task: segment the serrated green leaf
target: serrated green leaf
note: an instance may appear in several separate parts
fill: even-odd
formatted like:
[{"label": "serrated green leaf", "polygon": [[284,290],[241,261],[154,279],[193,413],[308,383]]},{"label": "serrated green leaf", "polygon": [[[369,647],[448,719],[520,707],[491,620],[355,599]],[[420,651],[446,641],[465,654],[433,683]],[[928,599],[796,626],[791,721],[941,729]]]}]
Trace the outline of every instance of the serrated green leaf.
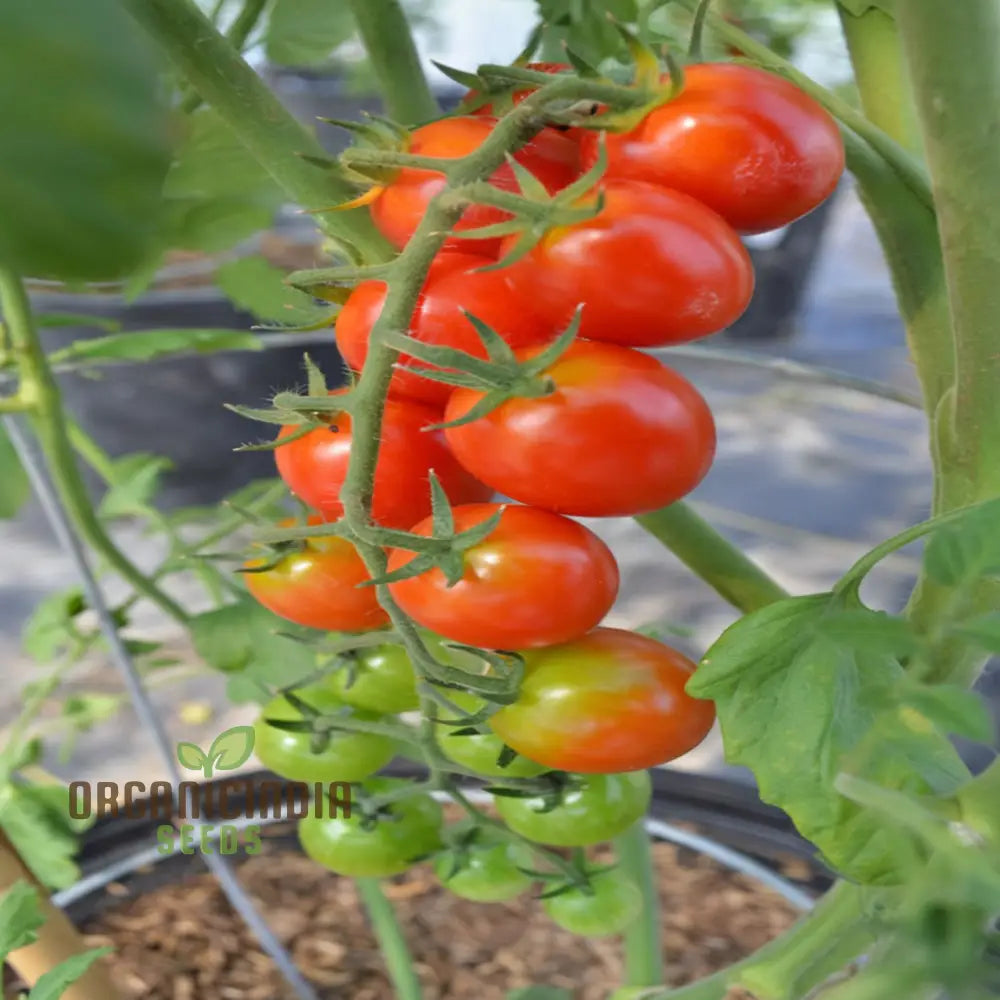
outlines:
[{"label": "serrated green leaf", "polygon": [[39,903],[37,890],[25,881],[19,881],[14,883],[0,898],[0,964],[4,961],[9,953],[30,944],[38,938],[35,932],[44,922]]},{"label": "serrated green leaf", "polygon": [[121,328],[121,323],[116,320],[89,314],[60,312],[51,312],[49,313],[36,313],[34,317],[36,326],[43,328],[74,327],[95,328],[102,329],[109,333],[118,332]]},{"label": "serrated green leaf", "polygon": [[247,257],[222,265],[215,276],[220,288],[236,305],[261,319],[294,324],[305,324],[317,322],[330,312],[327,307],[317,305],[309,295],[286,284],[284,271],[272,265],[262,257]]},{"label": "serrated green leaf", "polygon": [[[120,276],[145,257],[155,233],[163,179],[168,165],[167,110],[159,85],[157,58],[135,24],[115,0],[7,0],[0,37],[0,92],[8,96],[0,104],[0,131],[7,139],[0,148],[0,258],[23,274],[74,280],[104,279]],[[39,59],[47,53],[44,85],[38,83]]]},{"label": "serrated green leaf", "polygon": [[832,789],[837,774],[847,771],[889,788],[922,794],[954,790],[968,775],[950,742],[932,720],[900,697],[909,681],[896,658],[879,642],[870,642],[884,624],[853,630],[827,629],[826,621],[844,613],[844,605],[830,594],[785,599],[744,617],[724,632],[703,659],[687,688],[693,695],[716,700],[728,760],[753,769],[763,799],[786,810],[802,834],[815,843],[831,863],[848,876],[867,883],[898,879],[895,835],[871,814]]},{"label": "serrated green leaf", "polygon": [[906,619],[865,609],[849,609],[824,616],[818,628],[822,633],[839,643],[849,645],[857,649],[866,649],[900,655],[910,654],[919,648],[920,640]]},{"label": "serrated green leaf", "polygon": [[249,759],[253,751],[255,740],[254,727],[247,725],[233,727],[221,734],[214,740],[208,753],[208,757],[216,771],[235,770]]},{"label": "serrated green leaf", "polygon": [[77,852],[77,842],[74,832],[69,828],[68,802],[64,804],[65,811],[61,814],[53,808],[51,792],[40,791],[34,786],[7,785],[0,792],[0,826],[36,879],[47,887],[59,889],[73,884],[79,877],[79,870],[74,859]]},{"label": "serrated green leaf", "polygon": [[270,700],[272,693],[264,684],[254,678],[241,674],[236,674],[227,678],[226,694],[229,701],[235,705],[252,703],[257,704],[263,704]]},{"label": "serrated green leaf", "polygon": [[55,363],[82,362],[93,363],[121,361],[143,361],[185,353],[204,354],[222,350],[262,350],[260,339],[251,332],[227,329],[182,328],[178,329],[156,329],[114,334],[103,337],[77,341],[53,354],[51,360]]},{"label": "serrated green leaf", "polygon": [[31,494],[31,487],[17,454],[4,428],[0,425],[0,519],[11,519],[18,513]]},{"label": "serrated green leaf", "polygon": [[177,744],[176,755],[181,766],[189,770],[202,771],[208,761],[208,757],[200,747],[193,743],[186,741],[182,741]]},{"label": "serrated green leaf", "polygon": [[929,575],[942,585],[959,587],[968,585],[983,577],[1000,575],[1000,501],[993,501],[972,509],[957,520],[937,529],[928,541],[923,562]]},{"label": "serrated green leaf", "polygon": [[114,717],[122,706],[124,696],[95,693],[71,695],[62,703],[62,716],[77,730],[84,731],[99,723]]},{"label": "serrated green leaf", "polygon": [[28,621],[23,628],[21,636],[22,647],[26,653],[40,662],[51,662],[73,643],[71,627],[76,616],[86,609],[86,603],[81,589],[75,587],[48,596],[37,605]]},{"label": "serrated green leaf", "polygon": [[225,251],[271,225],[274,214],[273,207],[245,198],[218,197],[210,199],[167,199],[164,208],[164,221],[161,239],[164,246],[213,253]]},{"label": "serrated green leaf", "polygon": [[354,36],[356,28],[347,4],[332,3],[328,0],[276,0],[270,15],[265,41],[266,55],[272,64],[287,66],[310,66],[324,63],[336,48]]},{"label": "serrated green leaf", "polygon": [[100,516],[109,519],[139,515],[146,511],[158,491],[162,474],[172,467],[171,460],[162,457],[143,453],[135,453],[112,460],[110,471],[110,485],[98,508]]},{"label": "serrated green leaf", "polygon": [[112,953],[112,948],[100,948],[81,953],[64,960],[41,976],[28,995],[28,1000],[59,1000],[69,986],[79,980],[96,961],[103,956]]}]

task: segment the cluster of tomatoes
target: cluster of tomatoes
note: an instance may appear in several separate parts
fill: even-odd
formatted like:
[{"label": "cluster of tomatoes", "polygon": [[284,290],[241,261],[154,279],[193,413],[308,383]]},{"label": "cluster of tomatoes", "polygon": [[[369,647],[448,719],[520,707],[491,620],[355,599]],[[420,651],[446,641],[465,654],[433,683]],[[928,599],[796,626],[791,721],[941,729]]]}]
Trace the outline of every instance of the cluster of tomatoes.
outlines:
[{"label": "cluster of tomatoes", "polygon": [[[598,842],[625,830],[646,808],[650,789],[645,769],[684,754],[704,738],[714,719],[713,707],[684,693],[693,664],[677,651],[645,635],[599,626],[617,596],[618,568],[607,546],[573,516],[628,516],[668,506],[699,484],[715,454],[715,427],[706,401],[686,379],[641,350],[705,337],[736,321],[752,295],[754,273],[739,235],[779,228],[811,210],[832,192],[844,167],[838,127],[822,108],[788,82],[751,67],[706,64],[688,67],[684,90],[626,134],[607,135],[602,208],[590,217],[549,231],[527,254],[506,268],[487,270],[518,237],[462,239],[459,233],[509,218],[499,209],[478,204],[467,209],[429,271],[408,331],[413,339],[486,358],[486,349],[467,313],[491,327],[524,362],[538,356],[581,308],[579,337],[541,372],[548,394],[509,398],[489,412],[461,424],[485,393],[422,376],[430,366],[403,354],[391,380],[374,483],[372,516],[377,525],[431,535],[429,475],[432,469],[451,502],[457,533],[500,515],[491,533],[464,551],[460,580],[435,567],[389,584],[393,599],[421,627],[434,656],[454,666],[480,668],[453,644],[520,653],[526,666],[519,699],[492,715],[480,733],[455,735],[440,725],[439,746],[452,761],[485,776],[530,777],[550,770],[577,774],[554,809],[540,798],[498,797],[495,805],[511,829],[541,843],[572,847]],[[357,551],[344,538],[318,537],[247,580],[252,594],[275,613],[316,629],[357,632],[388,624]],[[401,800],[394,823],[369,826],[353,819],[308,819],[301,826],[306,850],[335,869],[353,875],[392,874],[412,856],[440,849],[440,811],[429,797]],[[259,722],[257,747],[263,763],[294,780],[361,780],[387,763],[397,749],[390,738],[366,732],[336,732],[318,749],[314,737]],[[281,429],[275,460],[285,484],[323,520],[336,520],[353,437],[350,413],[327,414],[321,427]],[[349,705],[364,719],[416,709],[418,702],[411,666],[400,646],[388,644],[355,650],[347,667],[298,695],[321,712]],[[596,132],[545,128],[515,156],[552,194],[579,178],[598,154]],[[404,168],[381,192],[371,207],[376,226],[402,248],[446,181],[438,171]],[[502,868],[506,890],[520,891],[527,879],[505,841],[454,843],[450,884],[475,898],[500,898],[493,876]],[[426,156],[459,157],[477,150],[496,124],[488,106],[475,114],[432,122],[413,131],[409,151]],[[386,293],[383,283],[367,280],[354,289],[337,319],[336,340],[347,363],[360,371]],[[266,706],[262,719],[301,718],[288,699]],[[505,164],[489,180],[499,189],[516,190],[515,171]],[[416,555],[403,547],[389,552],[389,571],[403,569]],[[460,691],[451,700],[469,716],[482,706]],[[497,505],[496,492],[516,502]]]}]

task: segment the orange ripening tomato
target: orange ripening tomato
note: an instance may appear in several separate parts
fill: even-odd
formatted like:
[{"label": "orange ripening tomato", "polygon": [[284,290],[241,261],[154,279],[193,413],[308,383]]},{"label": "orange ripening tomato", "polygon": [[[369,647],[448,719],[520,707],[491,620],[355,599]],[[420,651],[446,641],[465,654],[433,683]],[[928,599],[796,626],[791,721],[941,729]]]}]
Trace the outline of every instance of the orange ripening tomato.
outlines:
[{"label": "orange ripening tomato", "polygon": [[[419,624],[455,642],[485,648],[513,650],[549,645],[583,635],[603,618],[615,600],[619,581],[617,565],[607,545],[583,525],[545,510],[514,505],[474,504],[454,508],[455,530],[468,530],[501,510],[500,522],[487,538],[463,552],[464,575],[452,586],[438,567],[388,585],[398,605]],[[389,557],[389,572],[402,568],[415,557],[410,551],[394,550]],[[411,529],[417,535],[429,535],[433,526],[428,518]]]},{"label": "orange ripening tomato", "polygon": [[549,231],[526,256],[507,269],[518,294],[557,330],[566,326],[579,303],[583,305],[579,335],[583,338],[638,347],[662,346],[693,340],[719,331],[736,321],[750,302],[754,284],[751,260],[735,231],[717,214],[683,193],[641,182],[619,181],[602,185],[606,204],[596,217]]},{"label": "orange ripening tomato", "polygon": [[[515,349],[553,339],[556,332],[534,313],[529,305],[515,295],[505,269],[485,272],[475,270],[491,263],[491,258],[458,252],[446,252],[435,259],[413,315],[408,335],[425,343],[454,348],[484,359],[487,355],[482,340],[465,314],[469,313],[484,321]],[[361,369],[367,357],[369,337],[385,301],[385,283],[375,280],[361,282],[353,291],[337,317],[335,330],[338,348],[346,362],[357,371]],[[451,386],[422,377],[414,372],[430,367],[402,353],[391,380],[390,393],[443,407],[452,390]]]},{"label": "orange ripening tomato", "polygon": [[[372,518],[383,526],[405,528],[431,512],[429,472],[434,471],[452,502],[463,503],[487,500],[494,492],[477,481],[459,465],[447,446],[441,432],[423,430],[429,425],[440,421],[440,412],[423,404],[389,398],[385,405],[381,440],[375,476]],[[326,424],[275,448],[275,457],[279,475],[294,494],[329,520],[337,519],[343,512],[340,496],[352,445],[352,421],[348,412],[326,414]],[[281,427],[278,440],[298,432],[298,426]],[[330,393],[337,396],[345,389]]]},{"label": "orange ripening tomato", "polygon": [[[742,233],[758,233],[786,225],[815,208],[833,192],[843,172],[845,161],[843,143],[836,121],[820,104],[789,81],[754,67],[722,63],[692,65],[685,70],[685,89],[675,98],[652,112],[631,132],[607,135],[608,179],[644,180],[684,192],[702,201]],[[584,162],[591,162],[596,154],[596,136],[585,139]]]},{"label": "orange ripening tomato", "polygon": [[[654,510],[680,499],[700,482],[711,465],[715,449],[715,429],[710,409],[700,393],[684,377],[648,355],[615,345],[577,340],[542,373],[553,381],[556,391],[543,397],[511,399],[482,417],[444,431],[457,460],[481,480],[513,499],[565,514],[583,516],[627,516]],[[459,388],[452,394],[444,416],[448,422],[465,416],[484,395],[478,390]],[[517,353],[522,360],[538,353],[541,348],[527,348]]]},{"label": "orange ripening tomato", "polygon": [[[351,542],[335,536],[318,536],[304,541],[299,548],[290,551],[271,568],[258,570],[269,561],[264,558],[252,558],[245,563],[243,576],[249,591],[259,603],[277,615],[303,626],[329,631],[360,631],[378,628],[388,623],[389,617],[378,603],[374,587],[359,586],[370,578],[362,559]],[[309,524],[323,523],[319,517],[310,517]],[[280,521],[280,526],[295,525],[295,520]]]},{"label": "orange ripening tomato", "polygon": [[[445,177],[437,171],[403,167],[372,203],[371,210],[376,227],[395,247],[403,248],[426,213],[430,201],[445,187]],[[414,129],[407,151],[417,155],[445,158],[459,158],[474,152],[489,135],[497,120],[487,116],[468,116],[442,119]],[[580,174],[580,149],[577,143],[553,130],[545,129],[515,154],[515,159],[534,174],[552,194],[568,185]],[[466,230],[496,223],[509,218],[509,214],[492,206],[474,205],[466,209],[456,226],[456,230]],[[500,239],[466,240],[451,236],[444,246],[495,256],[500,248]],[[488,178],[493,187],[506,191],[518,191],[515,175],[509,164],[504,164]]]},{"label": "orange ripening tomato", "polygon": [[491,728],[512,749],[547,767],[571,772],[609,774],[645,769],[674,759],[696,747],[710,731],[716,715],[713,702],[692,698],[684,688],[696,665],[679,652],[651,638],[624,630],[600,627],[581,638],[564,644],[525,652],[525,673],[518,700],[490,717]]}]

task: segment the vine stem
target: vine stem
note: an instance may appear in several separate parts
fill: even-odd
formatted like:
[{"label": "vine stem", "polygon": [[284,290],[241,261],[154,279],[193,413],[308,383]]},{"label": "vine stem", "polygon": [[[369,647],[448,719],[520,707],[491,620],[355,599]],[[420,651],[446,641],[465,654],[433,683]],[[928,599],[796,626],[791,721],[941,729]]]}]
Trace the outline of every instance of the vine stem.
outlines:
[{"label": "vine stem", "polygon": [[652,859],[650,836],[641,820],[613,841],[621,875],[632,880],[642,892],[643,906],[640,915],[624,932],[626,986],[649,986],[662,982],[664,978],[664,969],[660,931],[661,917],[657,885]]},{"label": "vine stem", "polygon": [[[120,0],[136,21],[146,30],[184,74],[197,93],[212,106],[248,150],[293,200],[309,210],[345,201],[354,196],[356,189],[334,171],[332,161],[312,133],[292,116],[228,40],[215,27],[192,0]],[[392,249],[376,230],[367,211],[360,209],[317,215],[317,224],[327,236],[350,243],[366,260],[377,262],[391,259]],[[307,155],[331,166],[325,167],[306,159]]]},{"label": "vine stem", "polygon": [[398,0],[347,0],[376,77],[388,115],[403,124],[410,125],[437,117],[440,110],[427,82],[405,14]]},{"label": "vine stem", "polygon": [[733,606],[744,612],[749,612],[790,596],[783,588],[686,504],[679,502],[648,514],[635,516],[635,521],[668,548],[687,566]]},{"label": "vine stem", "polygon": [[371,878],[362,878],[355,881],[359,895],[365,907],[377,940],[398,1000],[421,1000],[422,990],[408,946],[391,903],[384,893],[378,880]]},{"label": "vine stem", "polygon": [[186,611],[130,561],[117,547],[106,531],[94,510],[78,467],[72,445],[67,434],[68,419],[64,411],[60,393],[39,340],[26,291],[20,277],[10,269],[0,268],[0,301],[12,348],[18,360],[20,379],[19,395],[31,402],[32,407],[29,418],[43,450],[57,489],[77,529],[93,550],[139,594],[148,599],[178,623],[185,624],[189,618]]}]

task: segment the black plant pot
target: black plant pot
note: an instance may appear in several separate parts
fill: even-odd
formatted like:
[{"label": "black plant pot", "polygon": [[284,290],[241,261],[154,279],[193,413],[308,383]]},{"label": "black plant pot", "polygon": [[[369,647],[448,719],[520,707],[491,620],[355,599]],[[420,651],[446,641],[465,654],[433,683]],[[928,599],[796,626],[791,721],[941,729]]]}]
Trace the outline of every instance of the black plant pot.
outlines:
[{"label": "black plant pot", "polygon": [[[276,346],[263,351],[231,351],[104,367],[99,376],[68,372],[59,376],[67,408],[88,434],[113,456],[139,451],[164,455],[175,465],[166,477],[159,501],[165,507],[193,504],[210,504],[253,479],[274,474],[274,461],[271,452],[233,452],[240,444],[273,437],[274,427],[250,421],[224,408],[223,403],[263,406],[275,391],[304,384],[301,346]],[[73,295],[44,292],[32,296],[37,312],[64,312],[105,317],[119,321],[125,330],[211,327],[249,331],[255,320],[237,309],[215,287],[194,287],[173,291],[153,291],[130,305],[115,295]],[[344,369],[332,335],[309,346],[309,352],[335,385],[343,379]],[[56,350],[75,340],[104,335],[95,326],[49,327],[42,331],[45,349]]]}]

